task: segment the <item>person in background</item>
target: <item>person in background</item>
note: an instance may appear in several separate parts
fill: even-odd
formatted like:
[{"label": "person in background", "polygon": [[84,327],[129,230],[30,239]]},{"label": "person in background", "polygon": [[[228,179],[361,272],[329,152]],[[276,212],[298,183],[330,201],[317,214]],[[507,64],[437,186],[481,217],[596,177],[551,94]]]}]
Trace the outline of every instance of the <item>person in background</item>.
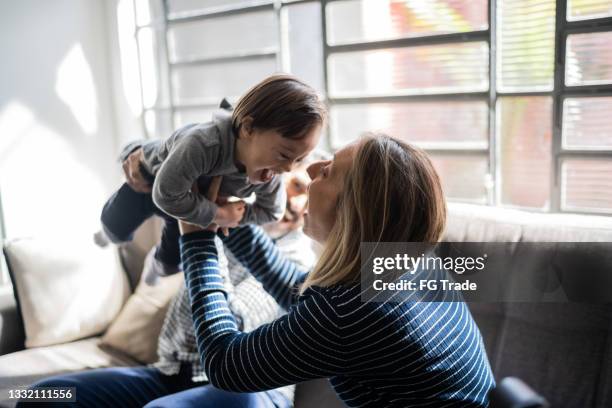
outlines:
[{"label": "person in background", "polygon": [[317,256],[321,249],[317,242],[306,237],[303,231],[304,216],[306,208],[308,187],[310,180],[306,169],[311,163],[331,158],[330,154],[320,150],[314,151],[292,171],[283,175],[287,199],[285,213],[283,217],[279,222],[266,224],[263,229],[286,256],[293,260],[298,260],[303,265],[314,265]]}]

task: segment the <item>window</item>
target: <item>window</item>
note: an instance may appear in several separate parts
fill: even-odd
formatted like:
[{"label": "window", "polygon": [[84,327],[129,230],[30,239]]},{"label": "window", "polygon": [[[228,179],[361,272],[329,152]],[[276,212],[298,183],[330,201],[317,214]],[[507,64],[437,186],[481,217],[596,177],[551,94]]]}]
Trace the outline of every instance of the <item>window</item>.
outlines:
[{"label": "window", "polygon": [[568,0],[567,18],[571,22],[561,28],[562,43],[557,45],[557,49],[565,55],[565,68],[558,72],[561,88],[557,98],[560,121],[559,132],[555,141],[559,146],[558,178],[560,186],[560,209],[564,211],[612,213],[612,122],[609,117],[612,106],[612,27],[612,1],[586,1]]},{"label": "window", "polygon": [[324,146],[332,150],[358,137],[365,130],[381,130],[427,149],[443,180],[446,195],[452,200],[546,211],[612,214],[612,123],[608,117],[612,109],[612,0],[299,0],[295,1],[219,0],[135,0],[137,35],[142,83],[143,123],[149,137],[164,136],[183,123],[207,120],[223,96],[235,101],[248,87],[275,71],[289,71],[301,77],[324,93],[330,109],[330,123]]}]

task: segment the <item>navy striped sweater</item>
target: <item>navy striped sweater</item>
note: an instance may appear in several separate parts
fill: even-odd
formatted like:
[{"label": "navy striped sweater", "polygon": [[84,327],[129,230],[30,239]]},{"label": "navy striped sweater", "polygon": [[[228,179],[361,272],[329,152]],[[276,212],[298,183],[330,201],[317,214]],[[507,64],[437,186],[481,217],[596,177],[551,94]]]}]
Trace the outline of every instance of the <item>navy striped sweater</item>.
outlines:
[{"label": "navy striped sweater", "polygon": [[222,279],[218,271],[214,233],[204,230],[181,237],[181,255],[191,301],[197,344],[208,377],[213,385],[224,390],[243,392],[262,391],[317,378],[328,378],[340,398],[350,407],[487,407],[487,395],[494,382],[479,331],[464,302],[433,302],[365,303],[361,301],[359,285],[351,286],[338,284],[330,287],[310,287],[300,297],[296,290],[307,274],[282,256],[272,241],[259,227],[248,225],[233,231],[225,241],[226,245],[288,313],[280,318],[249,333],[240,333],[226,300]]}]

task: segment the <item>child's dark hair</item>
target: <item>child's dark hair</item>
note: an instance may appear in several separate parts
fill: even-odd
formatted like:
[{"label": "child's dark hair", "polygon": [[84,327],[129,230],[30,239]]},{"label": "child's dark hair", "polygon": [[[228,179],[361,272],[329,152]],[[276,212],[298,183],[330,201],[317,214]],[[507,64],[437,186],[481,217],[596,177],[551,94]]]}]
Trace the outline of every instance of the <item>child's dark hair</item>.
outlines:
[{"label": "child's dark hair", "polygon": [[252,117],[252,127],[256,129],[272,129],[279,132],[283,137],[294,139],[300,139],[316,126],[325,124],[327,112],[326,107],[315,90],[304,82],[293,76],[285,74],[276,74],[265,79],[256,85],[240,98],[233,112],[232,119],[232,125],[234,130],[238,135],[241,124],[246,117]]}]

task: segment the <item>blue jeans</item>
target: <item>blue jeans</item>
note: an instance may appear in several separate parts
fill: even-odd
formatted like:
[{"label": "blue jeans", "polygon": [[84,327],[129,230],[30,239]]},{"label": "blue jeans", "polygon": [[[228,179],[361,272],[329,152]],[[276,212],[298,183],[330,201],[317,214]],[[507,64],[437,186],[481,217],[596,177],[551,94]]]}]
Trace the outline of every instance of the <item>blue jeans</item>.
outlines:
[{"label": "blue jeans", "polygon": [[[41,380],[30,387],[76,387],[76,402],[54,403],[46,406],[61,407],[85,407],[90,408],[107,407],[138,408],[142,407],[151,408],[213,407],[224,408],[290,408],[293,404],[277,391],[273,390],[254,393],[237,393],[221,390],[202,383],[191,382],[191,370],[183,368],[178,375],[166,376],[155,368],[142,366],[98,369],[76,373],[60,375]],[[19,402],[16,407],[31,407],[44,406],[41,403]]]}]

